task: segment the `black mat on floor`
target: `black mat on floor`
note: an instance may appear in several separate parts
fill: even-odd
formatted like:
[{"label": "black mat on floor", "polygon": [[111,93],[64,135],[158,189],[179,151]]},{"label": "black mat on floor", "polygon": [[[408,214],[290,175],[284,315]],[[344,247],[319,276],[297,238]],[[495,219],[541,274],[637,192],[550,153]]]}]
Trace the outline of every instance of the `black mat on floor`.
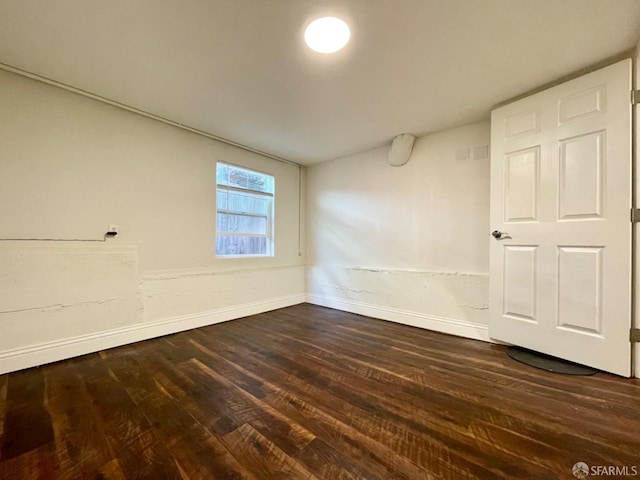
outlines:
[{"label": "black mat on floor", "polygon": [[574,375],[593,375],[599,372],[598,370],[588,367],[570,362],[561,359],[518,347],[512,346],[507,348],[506,352],[508,356],[520,362],[546,371],[563,374]]}]

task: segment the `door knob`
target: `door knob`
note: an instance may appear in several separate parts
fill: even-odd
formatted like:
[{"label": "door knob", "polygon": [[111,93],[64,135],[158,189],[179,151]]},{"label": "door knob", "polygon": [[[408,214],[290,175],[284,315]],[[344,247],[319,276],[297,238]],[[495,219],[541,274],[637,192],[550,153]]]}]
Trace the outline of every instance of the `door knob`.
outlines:
[{"label": "door knob", "polygon": [[504,236],[508,236],[508,233],[504,232],[501,232],[497,230],[496,230],[491,233],[491,235],[496,239],[500,239]]}]

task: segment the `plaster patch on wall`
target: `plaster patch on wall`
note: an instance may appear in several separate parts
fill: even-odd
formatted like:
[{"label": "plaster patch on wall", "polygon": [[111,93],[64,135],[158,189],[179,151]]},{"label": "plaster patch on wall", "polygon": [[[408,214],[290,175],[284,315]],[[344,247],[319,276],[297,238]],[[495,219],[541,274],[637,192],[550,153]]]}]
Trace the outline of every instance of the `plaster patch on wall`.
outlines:
[{"label": "plaster patch on wall", "polygon": [[[139,277],[144,281],[181,280],[193,277],[204,277],[228,275],[238,275],[247,274],[255,272],[258,268],[249,268],[221,269],[217,268],[189,269],[175,269],[168,271],[153,271],[144,273]],[[264,271],[268,271],[287,270],[291,268],[299,267],[297,264],[292,266],[282,266],[260,267],[259,270]]]},{"label": "plaster patch on wall", "polygon": [[468,304],[465,306],[468,306],[470,308],[480,310],[488,310],[489,306],[485,304],[483,305],[478,305]]},{"label": "plaster patch on wall", "polygon": [[377,273],[389,273],[392,271],[390,270],[371,268],[361,267],[355,266],[357,267],[342,267],[348,270],[359,271],[365,271]]},{"label": "plaster patch on wall", "polygon": [[466,277],[475,277],[479,275],[487,275],[485,274],[469,273],[465,272],[437,271],[427,271],[423,270],[401,269],[379,268],[355,266],[341,266],[339,267],[348,270],[389,274],[400,273],[413,274],[423,276],[443,276]]},{"label": "plaster patch on wall", "polygon": [[3,267],[0,276],[0,327],[3,333],[0,339],[0,351],[33,344],[136,324],[142,320],[142,299],[140,295],[137,274],[137,251],[134,246],[126,245],[119,246],[103,244],[98,245],[77,243],[12,242],[0,245],[0,263]]},{"label": "plaster patch on wall", "polygon": [[82,305],[102,305],[109,302],[119,301],[123,299],[117,298],[108,298],[108,299],[88,301],[84,302],[80,302],[72,304],[58,304],[52,305],[31,307],[22,309],[14,310],[9,310],[0,312],[0,315],[25,312],[32,311],[38,311],[44,313],[53,310],[63,310],[67,308]]},{"label": "plaster patch on wall", "polygon": [[397,309],[484,325],[488,324],[489,289],[488,275],[468,273],[364,268],[356,266],[309,266],[307,270],[307,287],[310,294],[330,297],[352,302]]},{"label": "plaster patch on wall", "polygon": [[147,274],[142,277],[141,286],[145,310],[144,317],[146,321],[218,309],[220,308],[297,294],[301,295],[305,294],[305,270],[303,266],[292,266],[255,269],[230,270],[221,272],[213,271],[184,271],[180,274],[165,273]]}]

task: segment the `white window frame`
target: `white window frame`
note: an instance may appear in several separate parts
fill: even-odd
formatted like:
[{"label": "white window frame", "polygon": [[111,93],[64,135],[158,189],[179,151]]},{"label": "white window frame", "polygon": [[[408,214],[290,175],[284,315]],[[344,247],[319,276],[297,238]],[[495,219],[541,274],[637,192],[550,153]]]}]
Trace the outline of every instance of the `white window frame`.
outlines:
[{"label": "white window frame", "polygon": [[[269,192],[265,192],[216,183],[216,244],[218,236],[232,236],[247,237],[266,238],[267,253],[263,254],[234,254],[230,255],[218,254],[216,245],[216,258],[256,258],[271,257],[275,256],[274,225],[274,215],[273,215],[275,200],[275,177],[271,174],[231,163],[222,161],[216,161],[216,167],[221,164],[230,167],[234,167],[254,173],[271,177],[273,182],[274,193]],[[267,230],[265,234],[218,231],[217,224],[217,215],[220,213],[239,215],[245,215],[255,217],[263,217],[260,215],[251,215],[244,212],[226,209],[220,209],[217,204],[217,195],[220,190],[236,192],[255,197],[268,200],[268,205],[266,219]]]}]

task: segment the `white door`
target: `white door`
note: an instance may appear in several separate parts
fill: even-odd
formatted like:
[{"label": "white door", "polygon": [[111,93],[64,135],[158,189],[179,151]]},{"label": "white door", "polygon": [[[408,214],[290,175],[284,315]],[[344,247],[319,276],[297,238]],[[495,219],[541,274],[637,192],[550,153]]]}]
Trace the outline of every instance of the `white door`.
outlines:
[{"label": "white door", "polygon": [[491,164],[491,229],[503,235],[490,240],[490,336],[495,339],[621,375],[630,377],[631,267],[631,59],[610,66],[492,111]]}]

